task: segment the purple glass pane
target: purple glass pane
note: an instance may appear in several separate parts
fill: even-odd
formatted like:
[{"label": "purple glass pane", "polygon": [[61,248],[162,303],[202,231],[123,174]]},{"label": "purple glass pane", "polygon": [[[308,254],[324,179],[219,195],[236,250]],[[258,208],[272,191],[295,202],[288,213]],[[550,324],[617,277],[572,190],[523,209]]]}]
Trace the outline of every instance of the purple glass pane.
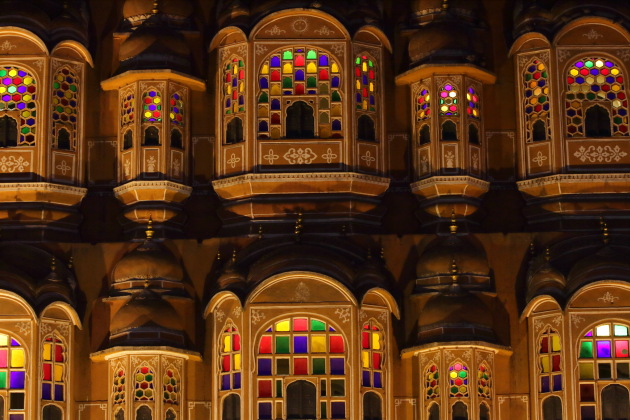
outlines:
[{"label": "purple glass pane", "polygon": [[270,62],[271,67],[279,67],[280,65],[280,58],[277,56],[275,56],[271,58],[271,64]]},{"label": "purple glass pane", "polygon": [[333,327],[329,327],[329,331],[334,332],[336,331]]},{"label": "purple glass pane", "polygon": [[593,406],[584,406],[582,407],[581,408],[581,419],[584,420],[595,420],[595,407]]},{"label": "purple glass pane", "polygon": [[234,373],[233,376],[233,389],[240,389],[241,387],[241,373]]},{"label": "purple glass pane", "polygon": [[370,387],[371,386],[370,379],[370,372],[368,371],[362,371],[362,386],[366,387]]},{"label": "purple glass pane", "polygon": [[303,81],[305,80],[304,71],[302,70],[297,70],[295,74],[295,80],[298,81]]},{"label": "purple glass pane", "polygon": [[319,65],[322,66],[328,66],[328,57],[325,55],[321,55],[319,58]]},{"label": "purple glass pane", "polygon": [[381,372],[374,372],[374,387],[377,388],[382,388],[382,376]]},{"label": "purple glass pane", "polygon": [[47,383],[43,383],[42,386],[42,399],[45,400],[51,400],[51,384]]},{"label": "purple glass pane", "polygon": [[10,413],[9,420],[24,420],[24,415],[22,414],[11,414]]},{"label": "purple glass pane", "polygon": [[11,340],[11,345],[14,346],[20,346],[19,342],[14,339]]},{"label": "purple glass pane", "polygon": [[598,339],[597,344],[597,357],[600,358],[610,358],[611,356],[611,342],[608,340],[603,340],[599,341]]},{"label": "purple glass pane", "polygon": [[331,83],[333,88],[338,88],[340,84],[340,80],[339,77],[336,76],[332,78],[332,82]]},{"label": "purple glass pane", "polygon": [[590,331],[584,336],[587,337],[592,337],[593,333],[592,329],[591,331]]},{"label": "purple glass pane", "polygon": [[12,371],[14,372],[11,372],[10,381],[10,389],[24,389],[25,379],[25,372],[16,371]]},{"label": "purple glass pane", "polygon": [[230,388],[230,375],[228,374],[221,376],[221,390],[229,390]]},{"label": "purple glass pane", "polygon": [[261,376],[270,376],[271,374],[271,359],[259,359],[258,362],[258,375]]},{"label": "purple glass pane", "polygon": [[274,110],[280,110],[280,101],[277,99],[273,99],[271,102],[271,109]]},{"label": "purple glass pane", "polygon": [[330,361],[330,371],[332,375],[343,375],[345,374],[344,363],[344,359],[342,358],[331,358]]},{"label": "purple glass pane", "polygon": [[271,413],[271,403],[259,403],[259,419],[266,420],[266,419],[270,419],[272,418]]},{"label": "purple glass pane", "polygon": [[554,391],[558,391],[562,390],[562,375],[554,375],[553,378],[553,389]]},{"label": "purple glass pane", "polygon": [[345,402],[331,402],[331,418],[334,419],[344,419],[345,417]]},{"label": "purple glass pane", "polygon": [[63,385],[59,384],[56,384],[55,387],[55,401],[63,401]]},{"label": "purple glass pane", "polygon": [[308,353],[307,342],[307,337],[305,336],[295,336],[294,339],[294,353],[303,354],[304,354]]},{"label": "purple glass pane", "polygon": [[271,327],[267,329],[266,332],[271,332],[272,331],[272,327]]},{"label": "purple glass pane", "polygon": [[268,89],[268,79],[266,78],[261,78],[260,81],[260,88],[263,89]]},{"label": "purple glass pane", "polygon": [[541,392],[550,392],[550,381],[548,376],[545,376],[541,377]]}]

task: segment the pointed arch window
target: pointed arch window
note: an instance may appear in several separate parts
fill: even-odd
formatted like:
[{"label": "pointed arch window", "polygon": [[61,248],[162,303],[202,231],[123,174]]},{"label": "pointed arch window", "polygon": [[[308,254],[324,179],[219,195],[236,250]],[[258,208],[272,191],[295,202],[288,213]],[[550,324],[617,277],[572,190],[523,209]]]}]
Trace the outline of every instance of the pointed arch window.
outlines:
[{"label": "pointed arch window", "polygon": [[302,101],[312,109],[314,124],[314,136],[321,138],[342,138],[342,113],[341,69],[336,60],[327,51],[309,47],[293,47],[275,51],[262,64],[258,77],[257,111],[258,119],[258,139],[274,139],[292,136],[287,123],[285,127],[285,116],[288,108],[298,101]]},{"label": "pointed arch window", "polygon": [[523,84],[524,92],[523,105],[525,113],[525,136],[527,142],[548,140],[551,136],[550,117],[550,108],[548,78],[548,70],[544,62],[535,59],[526,66],[523,75]]},{"label": "pointed arch window", "polygon": [[54,333],[44,338],[42,345],[42,400],[49,401],[63,402],[65,399],[65,379],[67,367],[66,364],[66,348],[62,340],[58,335]]},{"label": "pointed arch window", "polygon": [[[566,111],[567,135],[571,137],[607,137],[609,132],[612,136],[628,136],[628,102],[625,89],[625,77],[615,61],[600,57],[587,57],[576,61],[570,66],[567,74]],[[594,123],[587,113],[594,103],[602,109],[595,116]],[[607,113],[608,127],[598,127],[604,122],[603,113]],[[597,124],[597,129],[590,128],[589,124]]]},{"label": "pointed arch window", "polygon": [[378,119],[376,114],[378,93],[377,74],[375,62],[372,58],[367,55],[360,55],[355,58],[355,103],[357,111],[357,136],[359,140],[371,141],[375,141],[377,138],[376,132],[377,126],[376,122]]},{"label": "pointed arch window", "polygon": [[19,123],[17,143],[18,146],[30,146],[35,145],[35,138],[37,127],[36,121],[37,117],[36,100],[37,102],[36,80],[27,72],[19,68],[5,66],[0,68],[0,113],[5,112],[13,112],[20,117]]},{"label": "pointed arch window", "polygon": [[364,324],[361,334],[362,362],[362,387],[384,389],[383,379],[384,347],[384,338],[381,327],[373,321]]},{"label": "pointed arch window", "polygon": [[134,377],[134,401],[154,401],[155,397],[154,383],[155,375],[154,370],[147,366],[141,366],[136,369]]},{"label": "pointed arch window", "polygon": [[4,412],[2,413],[5,419],[18,420],[25,420],[26,416],[26,389],[28,389],[26,382],[26,367],[27,363],[25,350],[21,343],[16,339],[6,334],[0,334],[0,397],[4,399]]},{"label": "pointed arch window", "polygon": [[224,89],[224,112],[226,115],[243,113],[245,110],[245,89],[246,85],[245,74],[245,67],[244,62],[241,58],[235,57],[224,65],[223,83]]},{"label": "pointed arch window", "polygon": [[223,399],[222,408],[222,420],[240,420],[241,415],[241,410],[240,395],[232,393]]},{"label": "pointed arch window", "polygon": [[177,370],[172,367],[168,367],[164,373],[163,382],[163,403],[173,405],[179,405],[180,397],[179,399],[180,385],[180,378]]},{"label": "pointed arch window", "polygon": [[363,420],[382,420],[383,416],[382,411],[382,401],[380,395],[374,392],[366,392],[363,397]]},{"label": "pointed arch window", "polygon": [[18,132],[18,128],[17,121],[13,118],[7,115],[3,115],[5,116],[0,117],[0,147],[12,147],[17,146]]},{"label": "pointed arch window", "polygon": [[431,98],[428,90],[424,86],[420,86],[418,95],[415,100],[416,124],[416,128],[419,138],[419,145],[422,145],[430,143],[430,126],[431,106],[430,100]]},{"label": "pointed arch window", "polygon": [[241,388],[241,337],[236,327],[229,323],[224,329],[220,339],[220,377],[219,382],[221,391],[237,390]]},{"label": "pointed arch window", "polygon": [[540,393],[545,393],[561,391],[563,387],[562,382],[561,355],[562,351],[561,339],[558,332],[548,327],[539,337],[538,344],[538,365]]},{"label": "pointed arch window", "polygon": [[160,92],[156,90],[149,90],[143,94],[142,100],[143,102],[143,109],[142,122],[162,122],[162,101]]},{"label": "pointed arch window", "polygon": [[123,127],[133,123],[135,116],[134,111],[135,113],[135,95],[131,92],[122,95],[121,102],[121,124]]},{"label": "pointed arch window", "polygon": [[480,119],[481,115],[480,114],[480,98],[478,93],[474,87],[470,86],[466,92],[467,106],[467,113],[469,117],[476,119]]},{"label": "pointed arch window", "polygon": [[170,112],[169,114],[170,122],[175,125],[182,126],[184,125],[184,119],[185,113],[183,97],[181,93],[173,93],[170,99]]},{"label": "pointed arch window", "polygon": [[458,92],[455,86],[449,83],[447,83],[441,87],[439,94],[440,110],[440,116],[454,116],[458,115],[459,109],[459,103]]},{"label": "pointed arch window", "polygon": [[461,362],[454,362],[449,368],[449,396],[455,398],[465,398],[469,397],[469,371],[467,366]]},{"label": "pointed arch window", "polygon": [[118,414],[117,407],[124,407],[125,402],[126,382],[125,371],[123,367],[118,365],[114,372],[112,386],[112,402],[114,406],[114,412]]},{"label": "pointed arch window", "polygon": [[[76,146],[76,140],[79,115],[79,81],[75,73],[67,68],[62,68],[54,77],[52,85],[53,89],[52,96],[52,126],[53,146],[59,149],[69,149],[74,150]],[[64,140],[64,132],[68,138]]]},{"label": "pointed arch window", "polygon": [[478,373],[478,396],[482,399],[491,400],[492,397],[491,393],[492,385],[492,378],[490,369],[486,363],[479,364]]},{"label": "pointed arch window", "polygon": [[430,365],[425,372],[425,399],[437,399],[440,395],[439,378],[440,376],[438,367],[434,364]]}]

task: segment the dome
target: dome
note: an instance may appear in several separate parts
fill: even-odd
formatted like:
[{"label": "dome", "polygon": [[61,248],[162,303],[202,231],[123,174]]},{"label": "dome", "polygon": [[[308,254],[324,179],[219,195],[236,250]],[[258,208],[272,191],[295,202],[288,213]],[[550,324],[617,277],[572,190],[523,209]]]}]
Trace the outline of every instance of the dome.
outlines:
[{"label": "dome", "polygon": [[589,283],[601,280],[621,280],[630,281],[630,266],[627,254],[609,245],[605,245],[599,251],[580,260],[572,267],[567,277],[567,292],[572,293],[581,287]]},{"label": "dome", "polygon": [[113,316],[110,326],[111,335],[135,329],[146,327],[150,329],[163,329],[175,331],[182,331],[183,327],[179,316],[172,306],[159,295],[148,288],[145,289],[133,297]]},{"label": "dome", "polygon": [[533,260],[528,277],[527,286],[527,299],[529,299],[543,291],[551,293],[555,292],[563,292],[566,285],[566,280],[564,276],[561,272],[551,265],[548,252],[544,257],[542,262]]},{"label": "dome", "polygon": [[[193,11],[193,6],[190,0],[159,0],[157,3],[157,10],[161,13],[172,16],[189,17]],[[133,18],[137,16],[152,15],[155,7],[155,0],[126,0],[123,6],[123,17],[126,19]]]},{"label": "dome", "polygon": [[227,289],[242,288],[245,286],[246,282],[245,276],[243,274],[238,268],[236,264],[236,251],[233,252],[232,258],[228,261],[223,269],[221,274],[217,280],[218,287],[221,289]]},{"label": "dome", "polygon": [[171,55],[181,57],[188,57],[191,53],[190,47],[182,35],[178,32],[162,26],[153,25],[144,25],[132,33],[127,40],[124,41],[120,47],[119,54],[120,61],[128,60],[148,52],[163,56],[163,62]]},{"label": "dome", "polygon": [[416,63],[421,61],[432,62],[465,63],[471,61],[471,57],[475,58],[480,52],[476,50],[474,43],[473,45],[474,38],[472,28],[455,20],[430,22],[418,30],[410,39],[408,49],[409,56],[412,63]]},{"label": "dome", "polygon": [[416,267],[416,275],[418,279],[437,276],[450,276],[453,259],[457,265],[460,274],[465,275],[490,276],[490,268],[484,251],[476,247],[468,241],[457,235],[452,234],[442,238],[429,245],[418,261]]},{"label": "dome", "polygon": [[112,274],[113,282],[118,283],[130,280],[144,280],[149,279],[177,281],[182,281],[184,276],[182,267],[171,252],[161,245],[151,240],[147,240],[141,245],[123,257],[115,266]]}]

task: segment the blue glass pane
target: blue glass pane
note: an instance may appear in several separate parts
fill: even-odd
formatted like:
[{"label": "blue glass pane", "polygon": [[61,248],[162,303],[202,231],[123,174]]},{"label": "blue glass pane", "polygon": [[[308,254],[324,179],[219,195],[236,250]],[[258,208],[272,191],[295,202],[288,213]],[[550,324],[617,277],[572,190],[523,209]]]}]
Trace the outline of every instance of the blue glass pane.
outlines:
[{"label": "blue glass pane", "polygon": [[55,401],[63,401],[63,385],[59,384],[56,384],[55,387]]},{"label": "blue glass pane", "polygon": [[363,371],[362,374],[362,386],[366,387],[370,387],[371,386],[370,379],[370,372],[368,371]]},{"label": "blue glass pane", "polygon": [[240,389],[241,387],[241,373],[237,373],[239,372],[233,374],[233,389]]},{"label": "blue glass pane", "polygon": [[295,80],[298,81],[304,81],[305,79],[304,71],[302,70],[297,70],[295,74]]},{"label": "blue glass pane", "polygon": [[345,419],[345,402],[331,402],[331,418],[334,419]]},{"label": "blue glass pane", "polygon": [[270,376],[271,374],[271,359],[259,359],[258,362],[258,372],[259,376]]},{"label": "blue glass pane", "polygon": [[259,419],[263,420],[267,420],[272,418],[271,413],[271,403],[259,403]]},{"label": "blue glass pane", "polygon": [[344,359],[342,358],[331,358],[330,361],[330,371],[332,375],[344,375],[345,373]]},{"label": "blue glass pane", "polygon": [[374,387],[377,388],[382,388],[382,376],[381,372],[374,372]]},{"label": "blue glass pane", "polygon": [[321,55],[319,58],[319,65],[322,66],[328,66],[328,57],[325,55]]},{"label": "blue glass pane", "polygon": [[10,373],[10,389],[24,389],[25,379],[25,372],[15,371],[14,371]]},{"label": "blue glass pane", "polygon": [[271,102],[271,109],[274,110],[279,110],[281,109],[280,104],[280,100],[276,99],[273,99]]},{"label": "blue glass pane", "polygon": [[42,386],[42,399],[45,400],[51,400],[51,384],[47,383],[43,383]]},{"label": "blue glass pane", "polygon": [[273,67],[279,67],[280,65],[280,58],[276,56],[275,56],[271,58],[270,66]]},{"label": "blue glass pane", "polygon": [[295,336],[294,339],[294,353],[297,353],[304,354],[308,353],[307,342],[307,337],[305,336]]},{"label": "blue glass pane", "polygon": [[221,390],[229,390],[230,388],[230,375],[228,374],[221,376]]},{"label": "blue glass pane", "polygon": [[268,79],[266,78],[261,78],[260,81],[260,88],[263,89],[268,89]]}]

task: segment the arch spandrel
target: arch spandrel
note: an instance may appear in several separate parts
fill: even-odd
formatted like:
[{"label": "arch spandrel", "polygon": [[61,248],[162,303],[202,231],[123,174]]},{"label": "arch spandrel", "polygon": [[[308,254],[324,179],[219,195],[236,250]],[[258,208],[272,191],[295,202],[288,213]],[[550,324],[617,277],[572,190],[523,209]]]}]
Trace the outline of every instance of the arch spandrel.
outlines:
[{"label": "arch spandrel", "polygon": [[511,47],[509,53],[509,57],[516,53],[522,53],[544,49],[550,48],[551,44],[545,35],[537,32],[531,32],[521,36],[514,41]]},{"label": "arch spandrel", "polygon": [[0,44],[0,57],[5,56],[48,55],[49,51],[44,42],[35,34],[25,29],[14,27],[4,27],[0,29],[0,38],[2,38],[2,42]]},{"label": "arch spandrel", "polygon": [[630,304],[630,284],[620,281],[599,281],[585,286],[578,290],[571,298],[567,304],[568,308],[612,308],[628,307]]},{"label": "arch spandrel", "polygon": [[554,297],[547,295],[540,295],[535,297],[528,303],[523,312],[521,319],[540,313],[545,313],[553,311],[561,311],[562,309],[561,305],[556,301]]},{"label": "arch spandrel", "polygon": [[389,39],[380,29],[369,25],[361,27],[353,36],[353,41],[367,44],[371,44],[375,46],[383,46],[390,52],[392,52],[392,47],[391,43]]},{"label": "arch spandrel", "polygon": [[79,42],[70,40],[71,41],[63,41],[58,44],[53,48],[51,52],[51,56],[60,58],[65,59],[74,60],[82,62],[86,62],[92,67],[94,67],[93,61],[91,55],[87,49],[81,44]]},{"label": "arch spandrel", "polygon": [[302,9],[297,10],[293,9],[271,14],[257,24],[251,32],[250,39],[255,40],[272,40],[276,39],[289,40],[319,39],[326,40],[346,40],[350,39],[348,32],[344,26],[337,20],[333,17],[325,13],[317,11],[305,11]]},{"label": "arch spandrel", "polygon": [[361,300],[361,306],[374,306],[387,308],[397,319],[400,319],[400,312],[399,307],[395,299],[389,292],[382,288],[372,288],[366,292],[363,296]]},{"label": "arch spandrel", "polygon": [[572,22],[559,31],[555,38],[553,43],[558,46],[581,46],[616,45],[625,46],[630,40],[630,35],[625,29],[609,20],[600,18],[584,18]]}]

